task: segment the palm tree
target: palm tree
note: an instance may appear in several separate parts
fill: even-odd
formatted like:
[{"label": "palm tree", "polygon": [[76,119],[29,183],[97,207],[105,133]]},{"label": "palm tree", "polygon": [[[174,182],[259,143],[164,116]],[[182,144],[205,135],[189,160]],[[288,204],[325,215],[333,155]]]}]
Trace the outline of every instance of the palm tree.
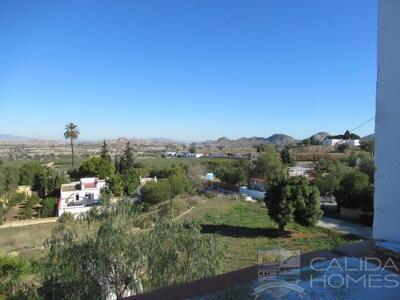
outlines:
[{"label": "palm tree", "polygon": [[74,167],[74,154],[73,143],[73,139],[77,139],[80,133],[79,128],[78,130],[78,125],[75,124],[71,122],[65,126],[65,130],[64,135],[65,139],[70,139],[72,156],[72,170]]}]

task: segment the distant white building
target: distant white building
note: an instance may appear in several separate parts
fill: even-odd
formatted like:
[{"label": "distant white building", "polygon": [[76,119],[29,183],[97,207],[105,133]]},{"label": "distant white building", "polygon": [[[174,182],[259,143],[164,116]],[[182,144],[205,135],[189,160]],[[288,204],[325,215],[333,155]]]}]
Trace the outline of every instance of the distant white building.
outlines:
[{"label": "distant white building", "polygon": [[331,146],[335,146],[339,145],[343,143],[343,140],[341,139],[331,139],[327,138],[323,140],[322,144],[325,145]]},{"label": "distant white building", "polygon": [[101,189],[107,186],[105,180],[100,180],[96,178],[81,178],[80,181],[73,182],[61,185],[61,193],[58,205],[58,217],[67,212],[71,213],[75,217],[82,213],[89,211],[94,206],[100,205],[101,195]]},{"label": "distant white building", "polygon": [[288,177],[290,178],[299,176],[303,176],[309,178],[313,176],[313,170],[314,170],[312,166],[303,165],[299,164],[300,165],[293,166],[288,169]]},{"label": "distant white building", "polygon": [[359,147],[360,145],[360,141],[359,139],[356,139],[352,140],[345,140],[345,144],[352,146]]},{"label": "distant white building", "polygon": [[360,146],[360,140],[358,139],[350,139],[346,140],[342,139],[334,139],[326,138],[322,143],[323,145],[334,146],[342,145],[343,144],[356,147]]},{"label": "distant white building", "polygon": [[168,151],[164,153],[163,152],[161,156],[165,158],[172,158],[177,156],[177,153],[172,151]]}]

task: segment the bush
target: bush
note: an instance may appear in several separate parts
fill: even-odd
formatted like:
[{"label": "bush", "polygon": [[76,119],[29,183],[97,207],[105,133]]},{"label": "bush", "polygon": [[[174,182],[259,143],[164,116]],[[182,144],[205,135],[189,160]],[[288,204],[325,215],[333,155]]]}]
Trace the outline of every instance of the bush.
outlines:
[{"label": "bush", "polygon": [[101,179],[105,179],[111,176],[115,173],[115,167],[110,161],[106,159],[102,159],[101,157],[91,157],[87,159],[86,159],[79,168],[79,174],[81,178],[84,177],[97,177]]},{"label": "bush", "polygon": [[361,208],[366,211],[372,211],[373,207],[373,185],[370,183],[368,175],[365,174],[358,170],[354,170],[344,176],[339,185],[339,190],[335,194],[337,203],[339,208],[343,206],[347,208]]},{"label": "bush", "polygon": [[129,168],[131,169],[126,169],[122,176],[122,181],[123,191],[126,196],[133,197],[137,194],[137,189],[140,183],[140,179],[139,174],[137,170],[133,168]]},{"label": "bush", "polygon": [[13,296],[17,299],[24,299],[23,295],[26,295],[28,291],[32,286],[32,281],[29,281],[29,277],[31,270],[29,263],[24,259],[20,257],[16,256],[0,256],[0,293],[3,293],[7,295]]},{"label": "bush", "polygon": [[66,212],[64,213],[58,218],[57,222],[60,223],[66,223],[64,224],[74,222],[74,218],[72,214],[70,212]]},{"label": "bush", "polygon": [[40,202],[42,203],[41,214],[42,217],[51,217],[55,216],[56,212],[57,205],[58,201],[56,198],[52,197],[49,197],[44,199]]},{"label": "bush", "polygon": [[286,225],[293,220],[293,215],[295,208],[290,193],[290,189],[286,181],[279,181],[281,182],[276,182],[270,185],[268,192],[266,193],[265,202],[268,209],[268,214],[277,224],[278,222],[279,230],[282,234]]},{"label": "bush", "polygon": [[107,179],[107,182],[108,186],[112,193],[115,197],[119,197],[122,196],[123,192],[123,183],[121,178],[119,174],[114,174]]},{"label": "bush", "polygon": [[184,200],[186,199],[181,198],[177,197],[179,198],[175,198],[172,202],[172,207],[174,217],[175,216],[177,216],[185,212],[189,207],[188,203]]},{"label": "bush", "polygon": [[267,206],[269,215],[279,226],[279,230],[282,232],[287,223],[291,222],[293,219],[298,223],[305,226],[314,226],[322,215],[322,210],[320,209],[319,192],[315,186],[310,185],[306,178],[302,177],[297,177],[288,181],[285,180],[272,184],[266,193],[265,202]]},{"label": "bush", "polygon": [[141,191],[142,199],[143,201],[152,205],[160,203],[167,200],[171,199],[171,187],[167,180],[160,180],[157,182],[150,182],[145,185],[142,189]]},{"label": "bush", "polygon": [[318,188],[310,185],[307,179],[303,177],[298,177],[289,182],[291,194],[295,207],[295,212],[294,214],[296,222],[304,226],[314,226],[323,214],[320,208],[320,196]]}]

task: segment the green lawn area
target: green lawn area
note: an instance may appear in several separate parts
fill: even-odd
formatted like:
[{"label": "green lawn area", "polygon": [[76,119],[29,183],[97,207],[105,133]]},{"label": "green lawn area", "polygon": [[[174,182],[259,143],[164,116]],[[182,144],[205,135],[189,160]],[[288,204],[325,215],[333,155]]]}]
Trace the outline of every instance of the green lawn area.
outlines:
[{"label": "green lawn area", "polygon": [[210,234],[215,233],[219,239],[225,242],[227,247],[224,271],[226,272],[249,266],[256,264],[257,258],[257,249],[266,249],[277,246],[290,250],[301,250],[301,252],[307,252],[315,250],[330,249],[358,239],[354,237],[337,233],[317,227],[309,228],[294,224],[287,225],[287,230],[290,231],[290,235],[285,237],[277,236],[276,223],[269,218],[264,203],[249,203],[238,200],[216,197],[199,204],[189,214],[184,217],[186,221],[194,220],[201,224],[204,234]]},{"label": "green lawn area", "polygon": [[[291,250],[300,250],[304,252],[325,249],[330,249],[358,239],[354,237],[337,233],[318,227],[309,228],[294,224],[287,225],[290,236],[278,236],[275,223],[268,216],[264,203],[249,203],[225,197],[215,197],[199,203],[187,214],[181,218],[182,222],[197,221],[201,226],[204,234],[216,234],[218,239],[226,243],[226,255],[224,272],[230,271],[256,264],[257,256],[257,249],[267,249],[271,247],[279,246]],[[34,258],[44,253],[43,243],[50,235],[56,223],[52,223],[0,229],[0,256],[15,251],[22,255]]]},{"label": "green lawn area", "polygon": [[46,239],[50,236],[52,230],[57,223],[47,223],[45,224],[40,224],[24,226],[20,227],[2,228],[0,230],[0,255],[9,254],[10,252],[17,251],[21,255],[29,257],[35,257],[43,253],[43,244]]}]

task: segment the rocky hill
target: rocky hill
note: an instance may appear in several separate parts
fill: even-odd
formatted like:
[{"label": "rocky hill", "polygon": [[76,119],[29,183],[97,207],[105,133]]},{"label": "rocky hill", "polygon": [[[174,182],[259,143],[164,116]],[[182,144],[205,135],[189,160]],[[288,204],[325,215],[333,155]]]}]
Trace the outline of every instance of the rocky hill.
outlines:
[{"label": "rocky hill", "polygon": [[321,142],[327,137],[331,135],[330,134],[326,132],[319,132],[315,134],[310,137],[311,138],[315,138],[313,139]]},{"label": "rocky hill", "polygon": [[374,134],[370,134],[366,136],[362,137],[362,140],[374,140],[375,138],[375,134],[373,133]]},{"label": "rocky hill", "polygon": [[245,148],[250,148],[256,145],[265,144],[269,144],[273,145],[282,146],[293,144],[296,142],[294,138],[290,136],[283,134],[275,134],[267,138],[263,137],[244,137],[237,139],[229,139],[226,137],[222,137],[218,139],[213,141],[211,140],[200,143],[201,144],[210,146],[215,147],[222,147]]}]

